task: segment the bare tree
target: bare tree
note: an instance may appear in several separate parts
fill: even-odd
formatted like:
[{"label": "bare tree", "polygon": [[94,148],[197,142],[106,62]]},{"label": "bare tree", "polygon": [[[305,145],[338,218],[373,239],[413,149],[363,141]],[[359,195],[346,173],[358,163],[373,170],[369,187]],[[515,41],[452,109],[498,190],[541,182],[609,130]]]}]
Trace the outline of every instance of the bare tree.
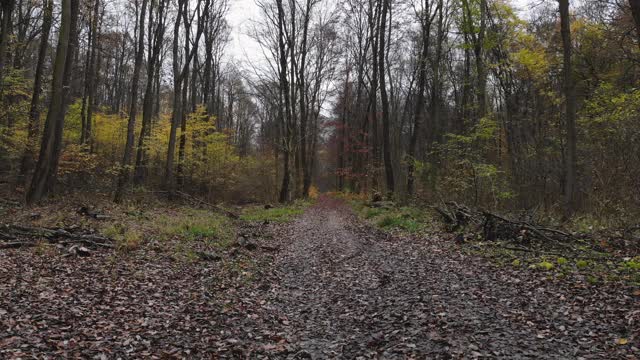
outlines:
[{"label": "bare tree", "polygon": [[29,189],[26,196],[27,203],[31,204],[42,200],[47,194],[51,192],[56,180],[57,170],[62,144],[62,135],[66,111],[72,67],[77,36],[77,30],[78,0],[62,0],[62,15],[58,43],[54,65],[51,98],[40,149],[40,153]]},{"label": "bare tree", "polygon": [[[140,78],[140,73],[144,52],[145,17],[148,0],[143,0],[139,10],[139,17],[136,24],[137,32],[137,43],[131,88],[130,103],[127,131],[127,135],[123,158],[114,197],[114,202],[120,202],[126,187],[129,181],[129,168],[132,158],[135,133],[138,97],[138,89]],[[139,3],[136,0],[136,5]]]},{"label": "bare tree", "polygon": [[565,169],[565,185],[564,189],[565,203],[565,211],[566,215],[571,215],[576,209],[576,200],[577,190],[576,177],[577,161],[576,157],[577,151],[576,118],[576,97],[572,66],[572,48],[570,24],[569,4],[569,0],[559,0],[559,5],[561,28],[561,33],[563,48],[563,84],[565,96],[565,101],[566,113],[565,118],[566,140]]},{"label": "bare tree", "polygon": [[27,138],[27,144],[21,161],[20,176],[20,183],[27,184],[26,178],[31,171],[34,165],[34,150],[40,130],[40,97],[42,92],[43,80],[43,75],[47,50],[53,15],[53,0],[44,0],[43,7],[43,18],[40,42],[39,46],[37,63],[34,78],[34,88],[30,103],[29,120]]},{"label": "bare tree", "polygon": [[151,133],[151,121],[153,113],[154,97],[156,97],[154,93],[154,80],[158,74],[157,71],[161,65],[160,54],[162,48],[166,26],[166,15],[165,8],[168,4],[168,0],[159,0],[156,5],[157,17],[154,24],[153,17],[154,1],[152,0],[150,4],[150,15],[148,27],[150,36],[152,27],[155,24],[153,35],[148,37],[148,56],[145,93],[143,100],[143,115],[142,124],[138,140],[134,173],[134,184],[139,185],[143,183],[146,174],[147,160],[146,142]]},{"label": "bare tree", "polygon": [[382,0],[382,6],[379,30],[379,57],[378,64],[380,68],[379,72],[380,78],[380,87],[382,107],[383,143],[383,153],[387,190],[390,196],[394,195],[395,185],[391,156],[390,141],[390,112],[389,103],[386,85],[386,80],[385,63],[387,47],[385,46],[387,15],[390,9],[390,0]]},{"label": "bare tree", "polygon": [[[406,191],[409,196],[413,195],[414,189],[415,158],[417,151],[418,139],[420,132],[420,126],[424,115],[425,99],[425,95],[427,84],[428,60],[431,31],[431,26],[437,11],[431,12],[432,7],[429,0],[424,0],[421,5],[421,8],[415,10],[420,22],[420,34],[421,42],[420,46],[421,50],[420,56],[417,60],[418,68],[418,81],[416,89],[416,94],[415,105],[413,116],[414,118],[409,147],[407,153],[408,160],[407,177],[407,187]],[[442,6],[439,2],[438,9]]]}]

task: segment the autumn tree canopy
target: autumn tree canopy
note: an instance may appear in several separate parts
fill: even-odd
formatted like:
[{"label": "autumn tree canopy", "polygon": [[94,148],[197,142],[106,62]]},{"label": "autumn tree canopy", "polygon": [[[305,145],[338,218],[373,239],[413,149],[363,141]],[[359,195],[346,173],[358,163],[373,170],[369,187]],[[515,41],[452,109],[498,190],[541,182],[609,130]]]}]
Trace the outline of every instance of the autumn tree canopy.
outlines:
[{"label": "autumn tree canopy", "polygon": [[[308,196],[311,188],[372,193],[403,201],[435,202],[447,199],[494,207],[523,208],[540,207],[570,216],[577,212],[621,213],[638,207],[639,174],[638,80],[640,56],[639,10],[636,1],[542,2],[523,9],[505,0],[301,0],[255,1],[256,14],[239,28],[230,25],[229,14],[234,4],[226,0],[142,0],[113,2],[101,0],[2,1],[0,46],[1,156],[2,177],[21,190],[29,203],[69,191],[99,188],[120,201],[135,189],[193,193],[216,200],[289,200]],[[253,42],[241,60],[230,47],[241,33]]]}]

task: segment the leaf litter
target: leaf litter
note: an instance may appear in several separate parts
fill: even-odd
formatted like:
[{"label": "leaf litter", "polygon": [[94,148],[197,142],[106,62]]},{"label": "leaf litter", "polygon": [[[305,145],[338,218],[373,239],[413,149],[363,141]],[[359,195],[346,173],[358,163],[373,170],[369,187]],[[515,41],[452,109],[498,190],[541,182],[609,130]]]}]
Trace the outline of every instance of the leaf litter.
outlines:
[{"label": "leaf litter", "polygon": [[180,261],[155,247],[144,247],[129,255],[107,249],[96,251],[87,257],[69,256],[62,252],[36,253],[34,249],[8,249],[0,252],[0,357],[129,358],[276,358],[280,359],[325,358],[478,358],[637,359],[640,355],[640,302],[635,289],[616,283],[593,286],[524,269],[494,266],[480,257],[466,254],[444,239],[391,236],[362,223],[340,200],[324,197],[293,222],[281,224],[239,223],[242,244],[215,253],[215,262],[199,255],[194,261]]}]

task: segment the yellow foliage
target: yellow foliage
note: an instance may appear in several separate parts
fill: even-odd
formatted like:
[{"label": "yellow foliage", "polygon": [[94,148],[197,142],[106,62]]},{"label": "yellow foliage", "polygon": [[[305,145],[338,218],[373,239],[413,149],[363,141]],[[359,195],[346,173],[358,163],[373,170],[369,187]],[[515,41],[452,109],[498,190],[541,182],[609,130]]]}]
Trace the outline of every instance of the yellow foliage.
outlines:
[{"label": "yellow foliage", "polygon": [[309,188],[309,197],[312,199],[317,199],[319,195],[319,191],[317,187],[313,185]]},{"label": "yellow foliage", "polygon": [[[233,133],[229,131],[219,132],[216,127],[216,119],[206,114],[205,107],[199,106],[194,113],[188,115],[186,131],[183,135],[178,127],[175,166],[182,166],[186,186],[192,189],[200,189],[207,197],[217,200],[273,201],[277,191],[276,168],[273,156],[257,154],[241,157],[236,150]],[[65,178],[63,183],[94,185],[100,182],[107,186],[114,184],[114,179],[121,165],[127,134],[128,117],[124,114],[111,114],[98,108],[93,112],[91,140],[80,146],[82,102],[78,99],[68,107],[63,135],[63,147],[59,164],[59,175]],[[21,101],[12,108],[4,108],[4,114],[10,113],[16,121],[10,129],[0,126],[0,161],[10,164],[12,172],[16,172],[26,145],[28,117],[28,101]],[[163,182],[171,123],[169,114],[163,114],[158,118],[153,119],[149,138],[145,143],[148,160],[148,184],[152,186]],[[136,146],[141,129],[142,114],[138,114],[134,139]],[[182,135],[185,141],[184,156],[181,160],[178,155]],[[41,115],[42,124],[47,114]]]},{"label": "yellow foliage", "polygon": [[70,144],[65,147],[61,155],[58,170],[60,175],[67,175],[71,174],[82,175],[80,174],[91,175],[96,170],[98,158],[96,154],[90,153],[87,146],[76,144]]},{"label": "yellow foliage", "polygon": [[[119,161],[119,158],[115,159],[114,156],[123,153],[126,140],[128,119],[117,114],[108,114],[101,112],[94,114],[94,129],[93,140],[95,144],[94,149],[101,157]],[[139,120],[138,122],[138,129],[139,127]]]}]

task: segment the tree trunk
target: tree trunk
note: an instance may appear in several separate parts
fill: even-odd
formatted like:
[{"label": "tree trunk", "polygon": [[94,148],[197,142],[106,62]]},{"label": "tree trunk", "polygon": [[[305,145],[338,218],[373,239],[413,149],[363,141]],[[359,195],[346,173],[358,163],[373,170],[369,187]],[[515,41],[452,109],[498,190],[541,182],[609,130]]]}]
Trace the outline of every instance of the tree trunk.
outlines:
[{"label": "tree trunk", "polygon": [[85,57],[85,62],[83,74],[84,78],[84,84],[82,96],[81,111],[80,117],[81,119],[80,144],[84,145],[86,141],[87,127],[86,110],[87,112],[87,101],[89,96],[90,88],[91,67],[92,49],[93,51],[92,42],[92,37],[93,27],[90,25],[88,33],[87,45]]},{"label": "tree trunk", "polygon": [[284,101],[284,111],[280,108],[281,116],[283,119],[285,132],[283,141],[284,145],[284,164],[282,185],[280,191],[279,202],[283,203],[289,200],[290,184],[290,156],[292,144],[291,134],[292,132],[292,116],[290,103],[289,84],[287,77],[287,56],[285,40],[284,22],[285,18],[282,0],[276,0],[278,12],[278,32],[279,58],[280,67],[279,72],[279,88]]},{"label": "tree trunk", "polygon": [[[378,174],[380,154],[378,139],[377,101],[378,81],[379,80],[378,73],[379,69],[378,60],[378,48],[379,44],[377,35],[379,23],[380,3],[386,0],[377,0],[375,8],[371,5],[369,11],[368,18],[370,29],[370,41],[372,45],[372,72],[369,93],[369,120],[371,123],[371,167],[373,168],[372,175],[372,189],[378,190]],[[363,127],[363,135],[367,132],[367,128]]]},{"label": "tree trunk", "polygon": [[393,166],[391,157],[390,130],[390,117],[389,102],[386,88],[385,63],[385,54],[387,50],[385,43],[386,32],[385,28],[387,20],[387,13],[389,10],[390,4],[390,0],[383,0],[379,33],[379,64],[380,86],[382,109],[383,141],[383,153],[388,196],[393,195],[395,189],[394,182]]},{"label": "tree trunk", "polygon": [[636,29],[637,34],[638,38],[638,45],[640,48],[640,0],[629,0],[629,2]]},{"label": "tree trunk", "polygon": [[576,202],[577,186],[576,182],[577,162],[576,155],[577,151],[576,118],[576,99],[571,60],[572,56],[572,49],[570,25],[569,0],[559,0],[559,4],[561,27],[561,34],[563,46],[563,70],[566,113],[565,126],[566,135],[565,180],[564,196],[565,198],[565,215],[570,216],[576,211]]},{"label": "tree trunk", "polygon": [[478,120],[482,119],[487,113],[487,105],[486,90],[487,76],[484,61],[484,42],[486,27],[486,15],[487,5],[486,0],[480,0],[480,28],[474,46],[475,59],[476,63],[477,82]]},{"label": "tree trunk", "polygon": [[346,76],[342,96],[342,101],[343,101],[339,136],[338,149],[337,170],[338,172],[337,187],[340,192],[344,190],[345,177],[344,175],[346,151],[346,136],[347,108],[347,104],[349,100],[348,94],[350,73],[350,66],[347,58],[345,61]]},{"label": "tree trunk", "polygon": [[120,170],[116,190],[114,197],[114,202],[120,202],[126,187],[129,181],[129,168],[133,152],[133,148],[135,133],[135,127],[137,111],[138,93],[138,89],[140,78],[140,71],[142,64],[144,49],[145,17],[147,2],[149,0],[143,0],[138,21],[138,40],[135,58],[130,99],[129,118],[127,128],[127,136],[125,146],[123,159]]},{"label": "tree trunk", "polygon": [[[178,150],[178,156],[177,175],[176,173],[177,181],[177,185],[181,188],[184,184],[184,166],[186,145],[187,117],[187,98],[189,79],[189,75],[187,70],[184,77],[183,81],[182,98],[182,110],[180,116],[180,136]],[[192,84],[193,83],[195,79],[191,79]]]},{"label": "tree trunk", "polygon": [[51,98],[40,149],[40,154],[30,186],[26,196],[27,203],[32,204],[41,200],[51,191],[55,182],[58,162],[62,144],[62,135],[68,90],[69,80],[71,75],[76,33],[76,21],[78,10],[78,0],[62,0],[62,15],[59,32],[58,44],[54,64]]},{"label": "tree trunk", "polygon": [[[176,181],[173,170],[175,153],[177,126],[182,123],[185,123],[181,127],[186,130],[186,125],[185,102],[187,97],[188,87],[187,81],[190,63],[196,53],[197,45],[189,48],[190,40],[189,34],[192,22],[188,20],[188,6],[189,2],[185,0],[178,1],[179,7],[174,28],[173,57],[174,87],[174,106],[171,125],[165,170],[165,184],[168,190],[170,199],[174,195],[175,191]],[[198,44],[204,28],[203,21],[207,18],[210,4],[210,0],[206,0],[203,14],[198,13],[197,22],[197,32],[192,44]],[[185,30],[185,43],[184,47],[185,53],[183,66],[180,68],[178,62],[178,49],[179,29],[181,20],[181,16]],[[197,1],[196,7],[200,7],[201,1]]]},{"label": "tree trunk", "polygon": [[[147,69],[147,79],[143,104],[143,114],[142,125],[138,141],[134,174],[134,184],[139,185],[143,183],[146,174],[147,158],[145,143],[151,132],[151,120],[153,113],[153,88],[154,76],[156,68],[160,66],[159,61],[159,56],[163,41],[165,28],[164,19],[164,12],[167,0],[160,0],[158,10],[157,23],[153,36],[149,36],[149,53]],[[152,15],[153,0],[150,5],[149,30],[153,21]]]},{"label": "tree trunk", "polygon": [[2,10],[2,19],[0,31],[1,31],[0,36],[0,95],[2,95],[4,88],[5,64],[6,66],[9,38],[9,33],[11,29],[12,21],[12,12],[15,5],[15,0],[2,0],[1,4]]},{"label": "tree trunk", "polygon": [[423,4],[423,12],[421,22],[422,49],[420,57],[418,60],[418,79],[416,99],[415,102],[413,131],[411,135],[409,147],[407,153],[408,168],[407,175],[407,196],[413,195],[414,189],[415,156],[417,152],[417,142],[420,132],[420,128],[421,118],[424,112],[425,97],[425,93],[427,81],[427,66],[429,46],[431,21],[428,11],[428,0],[425,0]]},{"label": "tree trunk", "polygon": [[[173,43],[173,70],[174,76],[173,91],[173,107],[166,162],[165,167],[165,186],[169,192],[169,197],[171,198],[175,189],[175,184],[173,164],[174,163],[177,128],[181,118],[182,100],[181,74],[179,64],[179,32],[182,14],[187,11],[182,9],[186,7],[186,0],[178,0],[178,6],[179,6],[174,26]],[[186,46],[188,46],[188,38],[189,30],[185,31],[186,37]],[[188,24],[184,23],[185,29],[188,29]],[[185,59],[187,53],[185,51]]]},{"label": "tree trunk", "polygon": [[311,12],[313,4],[312,0],[306,0],[306,9],[304,15],[302,41],[300,52],[301,52],[301,59],[298,68],[298,77],[299,95],[300,99],[299,103],[300,109],[300,143],[299,150],[300,166],[302,169],[302,197],[308,198],[308,187],[306,183],[310,177],[310,170],[308,167],[307,131],[308,115],[308,103],[307,88],[305,79],[308,33]]},{"label": "tree trunk", "polygon": [[441,88],[440,81],[441,77],[440,70],[442,51],[442,44],[444,39],[443,18],[443,0],[438,0],[436,12],[438,16],[436,41],[435,56],[432,62],[432,70],[433,76],[431,89],[430,108],[429,117],[432,125],[431,128],[431,140],[430,145],[435,141],[439,141],[442,133],[442,129],[440,117],[440,98]]},{"label": "tree trunk", "polygon": [[95,0],[91,28],[91,53],[87,83],[88,83],[88,92],[87,109],[86,124],[83,144],[88,144],[90,152],[93,152],[93,136],[92,132],[93,124],[93,113],[96,102],[97,76],[98,71],[97,60],[97,55],[98,47],[97,43],[98,39],[98,24],[100,0]]},{"label": "tree trunk", "polygon": [[53,0],[44,0],[43,20],[41,37],[39,47],[38,57],[34,80],[34,88],[31,100],[29,116],[27,139],[27,144],[21,162],[19,184],[27,184],[27,177],[33,168],[34,156],[36,141],[40,131],[40,96],[42,92],[42,87],[44,66],[48,45],[48,40],[51,28],[53,13]]}]

